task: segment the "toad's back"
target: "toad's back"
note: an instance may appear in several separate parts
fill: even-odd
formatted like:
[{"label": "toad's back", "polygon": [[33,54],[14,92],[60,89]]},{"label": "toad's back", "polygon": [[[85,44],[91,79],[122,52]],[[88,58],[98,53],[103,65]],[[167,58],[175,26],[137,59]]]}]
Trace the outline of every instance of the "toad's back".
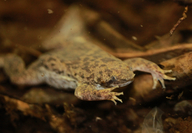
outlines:
[{"label": "toad's back", "polygon": [[45,54],[43,56],[51,55],[52,56],[56,56],[61,60],[65,62],[72,61],[74,61],[81,60],[83,63],[82,59],[87,60],[92,59],[90,58],[95,59],[93,60],[100,58],[98,59],[109,58],[111,59],[112,58],[115,60],[120,60],[116,58],[115,58],[111,55],[102,50],[97,46],[90,44],[91,45],[83,43],[77,44],[75,43],[73,44],[68,45],[61,49],[52,51]]},{"label": "toad's back", "polygon": [[[51,71],[55,71],[55,72],[63,75],[67,75],[74,78],[78,79],[78,81],[90,83],[95,83],[100,82],[100,80],[106,77],[106,75],[110,76],[113,72],[111,72],[115,69],[119,69],[119,71],[122,67],[126,67],[125,73],[129,72],[129,68],[127,68],[127,64],[122,62],[121,60],[116,58],[102,50],[98,47],[94,45],[90,45],[85,43],[77,43],[79,44],[74,43],[74,44],[66,46],[63,48],[59,50],[55,50],[42,55],[39,59],[38,62],[42,62],[45,67]],[[132,75],[133,74],[130,70],[130,74]]]}]

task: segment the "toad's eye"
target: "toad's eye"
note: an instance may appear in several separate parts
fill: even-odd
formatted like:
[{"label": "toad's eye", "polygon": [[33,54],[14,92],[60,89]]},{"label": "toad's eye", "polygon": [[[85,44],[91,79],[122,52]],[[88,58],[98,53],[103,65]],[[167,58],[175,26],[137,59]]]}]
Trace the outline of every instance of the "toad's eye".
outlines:
[{"label": "toad's eye", "polygon": [[116,81],[116,77],[114,76],[112,76],[110,81],[107,83],[112,83]]},{"label": "toad's eye", "polygon": [[116,81],[116,77],[114,76],[112,76],[111,80],[114,81]]}]

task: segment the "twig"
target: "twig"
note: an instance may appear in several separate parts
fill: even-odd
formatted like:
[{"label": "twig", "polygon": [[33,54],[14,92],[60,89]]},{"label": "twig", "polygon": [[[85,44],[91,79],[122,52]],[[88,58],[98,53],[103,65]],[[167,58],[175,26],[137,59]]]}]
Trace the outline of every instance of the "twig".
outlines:
[{"label": "twig", "polygon": [[182,21],[187,18],[186,12],[187,14],[188,10],[188,6],[185,6],[185,8],[181,18],[180,18],[170,31],[170,35],[172,35],[175,30]]},{"label": "twig", "polygon": [[181,44],[183,45],[179,44],[175,45],[176,46],[169,47],[158,49],[154,49],[142,52],[138,52],[132,53],[128,52],[130,53],[116,53],[108,50],[107,52],[108,52],[116,57],[121,58],[125,58],[123,59],[137,57],[146,56],[150,56],[156,54],[158,54],[171,51],[185,49],[192,50],[192,45],[191,43],[187,43],[185,44]]}]

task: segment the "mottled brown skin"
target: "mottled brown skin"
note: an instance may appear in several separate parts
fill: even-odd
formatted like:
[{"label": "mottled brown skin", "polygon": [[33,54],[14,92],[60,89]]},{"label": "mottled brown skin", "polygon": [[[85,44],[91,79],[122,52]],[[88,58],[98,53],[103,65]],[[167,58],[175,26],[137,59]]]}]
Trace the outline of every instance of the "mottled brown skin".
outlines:
[{"label": "mottled brown skin", "polygon": [[83,100],[93,101],[94,100],[111,100],[116,104],[115,100],[122,102],[122,100],[117,97],[115,97],[124,93],[111,92],[116,88],[128,85],[133,79],[135,74],[134,75],[133,71],[138,70],[149,72],[152,74],[154,80],[154,84],[153,88],[155,88],[158,80],[162,83],[163,88],[165,88],[163,79],[174,80],[176,78],[167,77],[164,73],[172,71],[168,70],[163,70],[154,63],[140,58],[131,59],[124,62],[117,58],[105,52],[98,47],[92,44],[90,44],[85,40],[78,41],[73,43],[58,50],[54,50],[50,52],[46,53],[39,57],[39,59],[33,63],[26,69],[25,68],[23,60],[19,57],[15,55],[11,54],[1,57],[0,58],[0,67],[3,67],[6,73],[10,78],[12,82],[16,84],[29,85],[39,84],[44,82],[56,88],[61,89],[66,89],[68,88],[75,89],[75,95],[79,98]]}]

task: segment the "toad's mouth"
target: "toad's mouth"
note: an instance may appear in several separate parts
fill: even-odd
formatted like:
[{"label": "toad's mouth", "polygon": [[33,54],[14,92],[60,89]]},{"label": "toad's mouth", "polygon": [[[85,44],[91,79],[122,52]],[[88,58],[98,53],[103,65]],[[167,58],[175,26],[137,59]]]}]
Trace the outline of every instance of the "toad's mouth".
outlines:
[{"label": "toad's mouth", "polygon": [[113,83],[106,85],[108,86],[101,84],[103,85],[97,84],[96,83],[97,87],[97,90],[106,89],[110,87],[114,87],[117,86],[122,87],[126,86],[132,82],[131,80],[123,83],[117,83],[119,84],[115,83]]},{"label": "toad's mouth", "polygon": [[133,81],[129,81],[121,84],[119,84],[119,87],[123,87],[128,85]]},{"label": "toad's mouth", "polygon": [[121,87],[123,87],[129,85],[133,80],[132,79],[130,80],[120,79],[122,80],[117,80],[116,78],[112,78],[110,81],[103,83],[102,83],[99,85],[105,88],[118,86]]},{"label": "toad's mouth", "polygon": [[113,83],[109,85],[112,87],[116,86],[123,87],[129,85],[132,81],[131,80],[123,83]]}]

